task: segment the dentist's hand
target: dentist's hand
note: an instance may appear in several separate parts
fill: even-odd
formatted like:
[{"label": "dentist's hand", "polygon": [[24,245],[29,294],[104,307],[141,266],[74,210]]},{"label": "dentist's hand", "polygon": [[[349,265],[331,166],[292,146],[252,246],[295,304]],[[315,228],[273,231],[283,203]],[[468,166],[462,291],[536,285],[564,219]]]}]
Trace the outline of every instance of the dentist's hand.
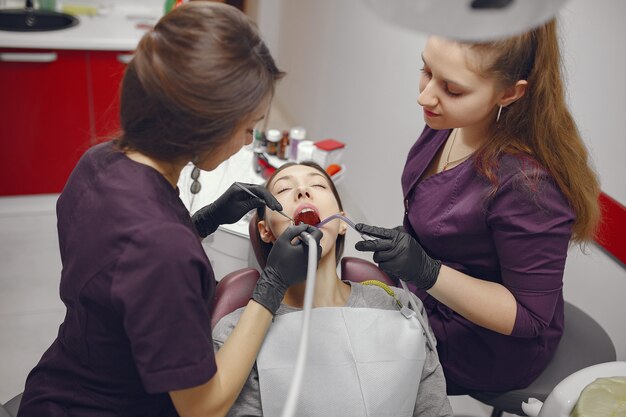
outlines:
[{"label": "dentist's hand", "polygon": [[441,262],[432,258],[427,255],[421,245],[401,227],[389,229],[371,226],[360,223],[356,225],[357,232],[379,238],[375,240],[358,241],[354,247],[360,251],[374,251],[373,261],[378,263],[380,268],[393,279],[400,279],[415,283],[419,289],[428,290],[436,283],[441,266]]},{"label": "dentist's hand", "polygon": [[314,239],[317,245],[318,262],[322,252],[320,244],[322,233],[318,228],[305,224],[294,226],[289,226],[274,243],[267,260],[266,266],[259,279],[251,298],[265,307],[274,315],[277,311],[288,287],[306,280],[308,255],[308,246],[297,238],[293,244],[292,241],[303,232],[309,233]]},{"label": "dentist's hand", "polygon": [[203,238],[215,232],[220,225],[225,224],[231,224],[237,222],[248,212],[261,206],[266,205],[273,210],[282,211],[282,206],[276,199],[264,186],[244,183],[238,183],[259,197],[255,198],[235,184],[233,184],[214,202],[200,209],[192,216],[192,220],[200,236]]}]

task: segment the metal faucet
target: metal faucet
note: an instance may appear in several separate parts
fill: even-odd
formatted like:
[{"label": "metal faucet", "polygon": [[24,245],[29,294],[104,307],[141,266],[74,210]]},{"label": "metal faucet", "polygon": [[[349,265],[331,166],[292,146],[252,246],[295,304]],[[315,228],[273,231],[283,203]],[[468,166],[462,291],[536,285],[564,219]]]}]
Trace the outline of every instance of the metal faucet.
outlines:
[{"label": "metal faucet", "polygon": [[25,21],[26,25],[31,27],[35,25],[36,23],[36,18],[34,14],[34,8],[33,1],[31,0],[26,0],[25,5]]}]

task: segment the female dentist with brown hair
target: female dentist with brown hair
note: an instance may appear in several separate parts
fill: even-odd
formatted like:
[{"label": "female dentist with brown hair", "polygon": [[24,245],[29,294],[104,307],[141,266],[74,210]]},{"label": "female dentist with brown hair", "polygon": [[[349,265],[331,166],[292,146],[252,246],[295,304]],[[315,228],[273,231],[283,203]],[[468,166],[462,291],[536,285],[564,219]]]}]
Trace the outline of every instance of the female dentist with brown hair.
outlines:
[{"label": "female dentist with brown hair", "polygon": [[257,199],[235,186],[191,218],[178,196],[177,185],[182,168],[191,161],[201,169],[212,170],[252,140],[252,128],[267,112],[276,81],[282,76],[252,22],[237,9],[214,2],[189,2],[168,13],[142,38],[124,77],[121,90],[121,135],[117,139],[94,146],[86,152],[73,171],[57,203],[59,243],[63,267],[59,295],[68,309],[56,339],[29,375],[18,416],[224,416],[237,397],[251,369],[265,335],[288,286],[306,279],[307,249],[290,241],[306,230],[319,242],[322,233],[308,225],[290,227],[273,249],[251,299],[236,328],[217,354],[213,352],[210,319],[215,284],[212,268],[199,240],[222,224],[235,222],[250,210],[265,204],[272,210],[283,210],[277,200],[262,187],[244,185],[263,199]]},{"label": "female dentist with brown hair", "polygon": [[427,126],[409,152],[402,177],[405,212],[403,228],[387,229],[360,224],[357,230],[380,239],[358,243],[356,249],[374,252],[374,260],[393,278],[412,282],[429,315],[446,379],[448,394],[466,394],[475,391],[505,391],[527,386],[543,371],[552,357],[562,335],[564,322],[563,273],[570,242],[582,244],[592,239],[599,217],[599,183],[588,160],[588,153],[565,101],[556,20],[552,20],[524,33],[495,41],[461,42],[435,36],[429,38],[422,54],[423,65],[418,98]]}]

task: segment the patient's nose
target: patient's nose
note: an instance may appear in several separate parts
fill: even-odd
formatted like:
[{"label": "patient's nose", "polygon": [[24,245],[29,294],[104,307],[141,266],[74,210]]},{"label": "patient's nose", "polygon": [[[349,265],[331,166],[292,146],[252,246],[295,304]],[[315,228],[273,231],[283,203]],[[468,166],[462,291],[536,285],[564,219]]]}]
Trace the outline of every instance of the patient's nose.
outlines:
[{"label": "patient's nose", "polygon": [[297,190],[297,199],[307,198],[310,199],[311,197],[311,195],[306,187],[300,186]]},{"label": "patient's nose", "polygon": [[423,107],[434,108],[437,104],[438,100],[431,84],[432,83],[428,83],[425,87],[420,93],[417,101],[419,105]]}]

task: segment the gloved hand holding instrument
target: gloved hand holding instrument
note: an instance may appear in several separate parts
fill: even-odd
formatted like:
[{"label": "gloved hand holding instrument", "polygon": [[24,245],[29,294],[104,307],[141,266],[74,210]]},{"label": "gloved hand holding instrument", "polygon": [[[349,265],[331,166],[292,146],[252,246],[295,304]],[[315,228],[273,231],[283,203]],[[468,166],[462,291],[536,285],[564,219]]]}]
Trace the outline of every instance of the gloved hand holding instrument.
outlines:
[{"label": "gloved hand holding instrument", "polygon": [[265,205],[273,210],[282,212],[282,206],[270,192],[262,185],[249,184],[236,182],[231,185],[216,201],[200,209],[192,216],[192,220],[200,236],[203,238],[215,232],[220,225],[225,224],[232,224],[238,221],[247,213],[252,210]]},{"label": "gloved hand holding instrument", "polygon": [[274,243],[268,257],[266,265],[259,279],[252,295],[252,299],[267,308],[271,313],[275,314],[289,286],[305,281],[307,277],[308,248],[303,239],[297,239],[302,233],[309,233],[317,244],[318,263],[322,252],[320,245],[322,232],[318,229],[305,223],[287,228],[283,233]]},{"label": "gloved hand holding instrument", "polygon": [[360,223],[356,225],[356,230],[361,233],[378,239],[360,241],[356,243],[355,248],[360,251],[374,251],[373,259],[385,273],[393,279],[413,282],[419,289],[428,290],[435,284],[441,267],[441,262],[428,256],[419,243],[400,226],[394,229],[388,229]]},{"label": "gloved hand holding instrument", "polygon": [[[251,298],[266,308],[274,315],[277,311],[286,291],[291,285],[305,281],[307,274],[308,249],[303,238],[297,240],[298,236],[309,233],[317,245],[318,262],[321,255],[320,241],[323,233],[315,227],[305,224],[301,224],[297,226],[291,226],[275,241],[267,259],[266,266],[258,280]],[[263,186],[236,182],[214,202],[201,209],[193,215],[192,220],[201,237],[205,237],[211,234],[222,224],[231,224],[237,222],[249,211],[265,205],[269,208],[286,216],[282,211],[282,206],[270,192]]]}]

